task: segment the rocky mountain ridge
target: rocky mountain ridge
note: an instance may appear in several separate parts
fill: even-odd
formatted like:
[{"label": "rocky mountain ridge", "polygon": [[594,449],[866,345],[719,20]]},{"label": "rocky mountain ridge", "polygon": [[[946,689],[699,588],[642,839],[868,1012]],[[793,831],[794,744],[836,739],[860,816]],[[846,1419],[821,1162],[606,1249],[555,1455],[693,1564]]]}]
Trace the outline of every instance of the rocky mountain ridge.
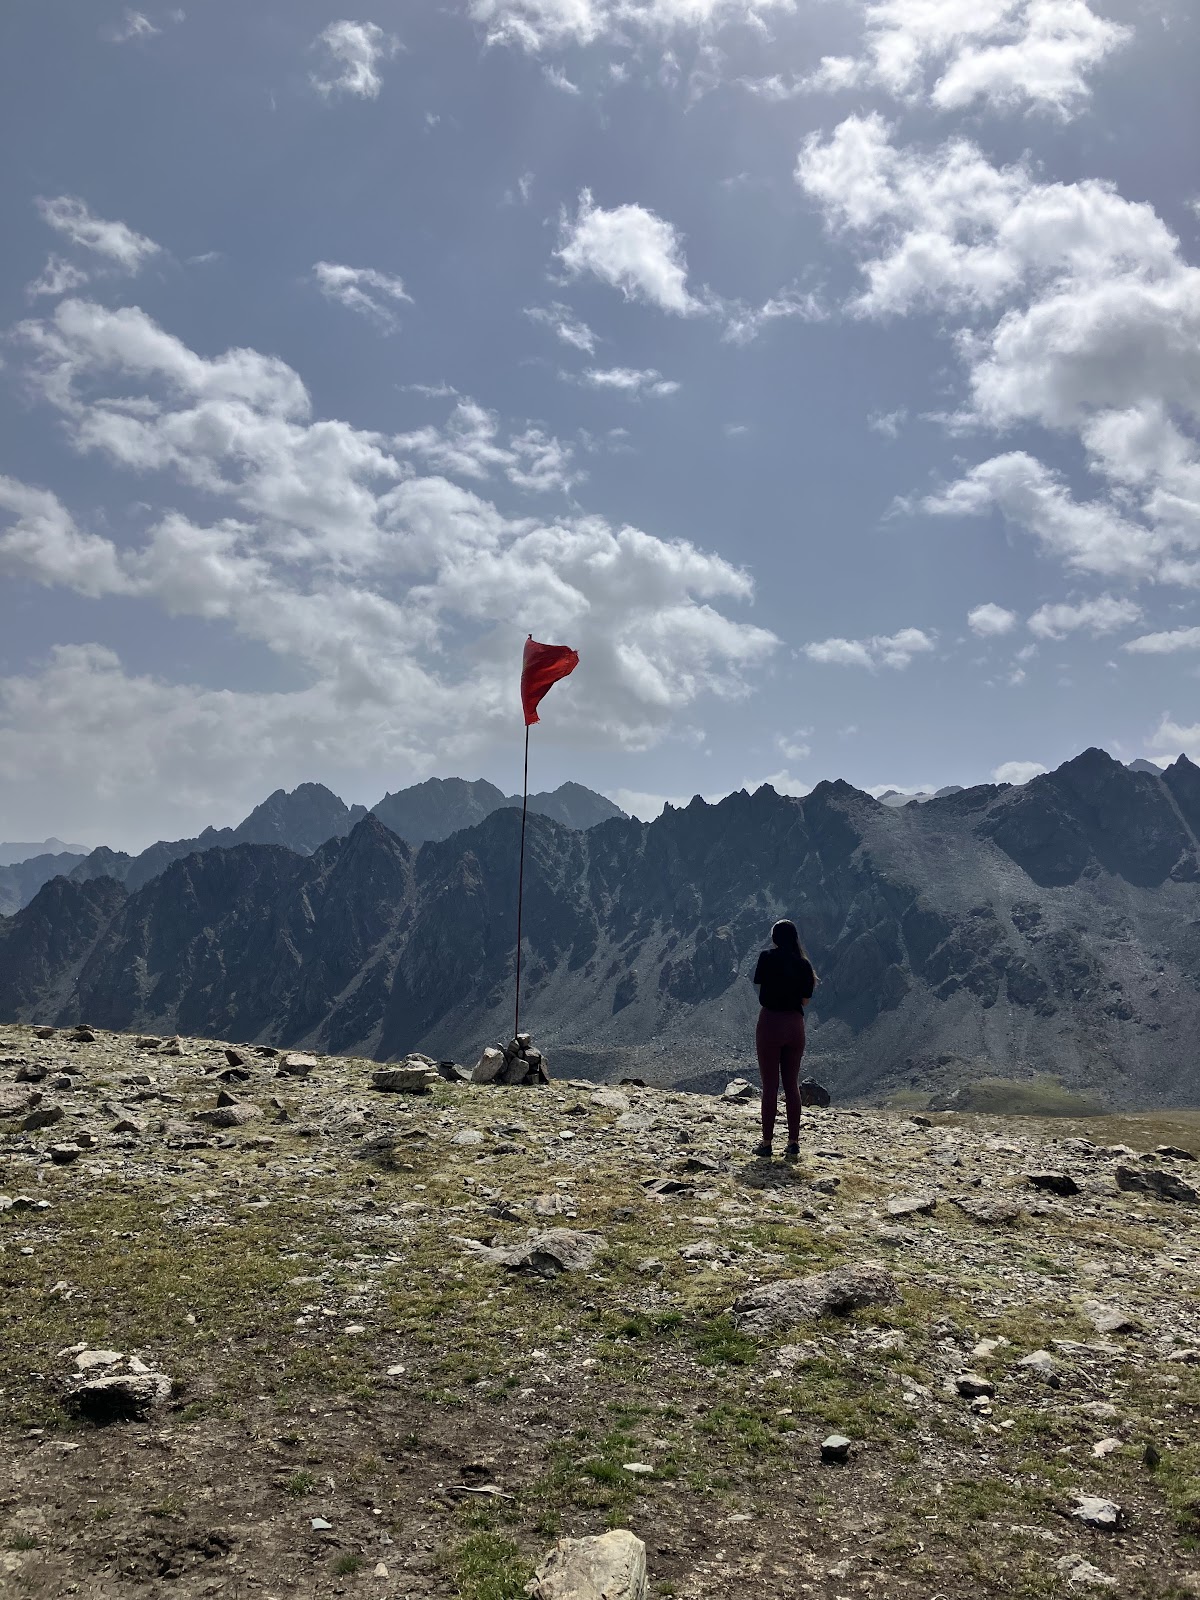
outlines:
[{"label": "rocky mountain ridge", "polygon": [[[879,1096],[909,1087],[945,1091],[978,1076],[1052,1074],[1108,1104],[1196,1104],[1200,1095],[1194,1040],[1200,1015],[1200,769],[1182,757],[1160,777],[1134,773],[1095,749],[1018,789],[987,785],[907,808],[889,808],[843,783],[823,784],[801,800],[769,789],[667,811],[651,825],[618,818],[581,833],[534,817],[526,846],[524,1017],[546,1046],[589,1076],[635,1075],[662,1084],[704,1085],[750,1057],[756,999],[748,977],[774,917],[796,915],[821,979],[810,1014],[809,1066],[840,1095]],[[371,815],[306,857],[269,844],[203,851],[176,862],[133,894],[109,878],[75,885],[58,879],[0,929],[0,1017],[229,1034],[388,1059],[412,1047],[464,1058],[511,1030],[518,816],[501,808],[472,828],[414,850]]]},{"label": "rocky mountain ridge", "polygon": [[[348,806],[323,784],[306,783],[289,792],[279,788],[234,828],[206,828],[197,838],[156,842],[135,856],[103,846],[78,854],[69,847],[0,865],[0,915],[9,915],[29,903],[42,885],[60,874],[79,882],[105,877],[114,878],[133,891],[143,886],[174,861],[211,848],[230,848],[242,843],[275,844],[309,855],[328,839],[344,836],[369,810],[361,805]],[[441,838],[479,821],[496,809],[521,805],[521,796],[508,796],[485,780],[433,779],[383,797],[372,810],[392,831],[412,844]],[[555,790],[529,795],[529,808],[534,813],[550,816],[567,827],[584,829],[624,813],[605,797],[569,780]]]}]

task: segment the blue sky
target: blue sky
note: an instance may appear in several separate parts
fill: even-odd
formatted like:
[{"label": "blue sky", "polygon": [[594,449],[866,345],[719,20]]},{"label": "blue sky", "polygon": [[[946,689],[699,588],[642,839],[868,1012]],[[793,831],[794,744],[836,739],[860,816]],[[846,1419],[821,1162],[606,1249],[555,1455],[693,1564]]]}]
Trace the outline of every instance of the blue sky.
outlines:
[{"label": "blue sky", "polygon": [[130,8],[15,0],[1,22],[4,256],[0,262],[0,835],[139,845],[237,819],[272,788],[315,778],[364,803],[430,774],[480,776],[517,788],[522,737],[515,683],[524,633],[579,648],[581,668],[547,700],[532,752],[536,788],[575,778],[636,809],[766,781],[795,794],[832,775],[870,789],[1023,778],[1096,742],[1125,758],[1200,755],[1200,446],[1200,116],[1194,92],[1200,26],[1186,8],[1062,0],[766,0],[495,0],[339,9],[303,0]]}]

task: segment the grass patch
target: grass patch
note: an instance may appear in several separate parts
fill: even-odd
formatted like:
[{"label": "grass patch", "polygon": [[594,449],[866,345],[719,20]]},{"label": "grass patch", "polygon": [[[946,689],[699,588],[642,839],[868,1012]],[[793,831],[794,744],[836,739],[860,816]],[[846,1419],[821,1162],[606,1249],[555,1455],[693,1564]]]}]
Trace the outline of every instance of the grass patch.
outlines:
[{"label": "grass patch", "polygon": [[525,1587],[532,1577],[532,1568],[513,1541],[489,1531],[479,1531],[467,1537],[454,1547],[446,1564],[460,1600],[525,1600]]}]

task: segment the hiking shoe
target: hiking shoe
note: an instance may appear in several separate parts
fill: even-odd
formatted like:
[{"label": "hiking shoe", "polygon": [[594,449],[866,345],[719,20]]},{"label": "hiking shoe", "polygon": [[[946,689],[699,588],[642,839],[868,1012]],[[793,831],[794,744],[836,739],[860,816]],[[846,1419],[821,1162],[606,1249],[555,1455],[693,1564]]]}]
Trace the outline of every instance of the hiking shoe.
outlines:
[{"label": "hiking shoe", "polygon": [[789,1141],[785,1148],[785,1159],[792,1160],[798,1159],[800,1154],[799,1142]]},{"label": "hiking shoe", "polygon": [[763,1157],[770,1158],[772,1154],[772,1147],[770,1143],[765,1141],[761,1141],[755,1148],[753,1154],[757,1157]]}]

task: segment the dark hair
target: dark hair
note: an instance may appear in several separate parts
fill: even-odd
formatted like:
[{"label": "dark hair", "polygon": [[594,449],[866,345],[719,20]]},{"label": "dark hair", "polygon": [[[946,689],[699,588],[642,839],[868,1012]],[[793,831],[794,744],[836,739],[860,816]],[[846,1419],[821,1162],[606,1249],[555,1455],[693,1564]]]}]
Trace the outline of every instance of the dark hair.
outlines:
[{"label": "dark hair", "polygon": [[771,940],[777,948],[805,956],[805,952],[801,942],[798,930],[794,922],[788,919],[782,919],[775,922],[771,930]]}]

